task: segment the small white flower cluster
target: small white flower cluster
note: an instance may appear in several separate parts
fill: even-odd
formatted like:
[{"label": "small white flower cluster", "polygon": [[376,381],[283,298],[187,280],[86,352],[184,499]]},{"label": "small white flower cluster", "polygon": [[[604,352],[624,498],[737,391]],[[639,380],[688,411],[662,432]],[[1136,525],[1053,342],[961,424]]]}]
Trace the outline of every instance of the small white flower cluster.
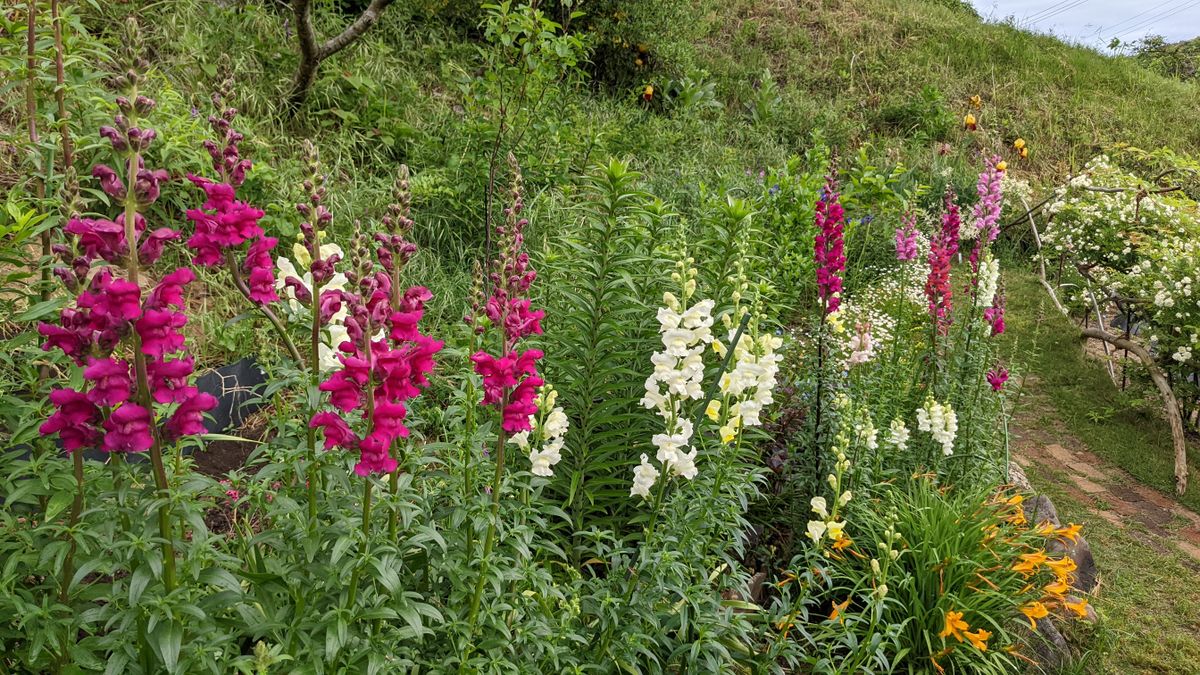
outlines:
[{"label": "small white flower cluster", "polygon": [[956,412],[948,404],[944,405],[935,401],[930,397],[926,401],[923,407],[917,410],[918,430],[930,433],[935,441],[941,443],[944,455],[948,456],[953,454],[953,445],[958,428]]},{"label": "small white flower cluster", "polygon": [[[652,437],[652,442],[658,449],[656,458],[670,474],[691,480],[698,474],[695,462],[697,450],[688,450],[694,430],[692,422],[684,418],[683,402],[703,398],[704,351],[713,338],[712,333],[714,300],[708,299],[688,305],[696,289],[697,270],[689,266],[693,259],[678,262],[678,271],[672,273],[672,279],[682,285],[682,300],[669,292],[664,294],[664,305],[657,314],[664,349],[651,355],[654,371],[645,382],[645,395],[640,402],[647,408],[655,409],[664,420],[666,431]],[[630,495],[646,497],[660,474],[643,454],[641,463],[636,469]]]},{"label": "small white flower cluster", "polygon": [[987,308],[992,306],[997,291],[1000,271],[999,262],[989,251],[985,253],[979,267],[978,284],[975,303],[977,308]]},{"label": "small white flower cluster", "polygon": [[[726,423],[721,430],[723,440],[744,426],[758,426],[762,424],[760,416],[763,409],[774,402],[773,394],[782,357],[777,351],[783,344],[782,338],[768,333],[763,333],[756,339],[747,332],[742,333],[733,349],[732,367],[719,380],[719,389],[729,406]],[[719,341],[714,341],[713,348],[720,355],[724,356],[727,348]],[[731,329],[727,340],[732,343],[737,331]]]},{"label": "small white flower cluster", "polygon": [[[535,400],[539,413],[528,417],[533,430],[519,432],[511,436],[509,440],[527,453],[532,466],[531,472],[537,476],[549,477],[554,475],[553,468],[561,459],[561,455],[565,442],[565,437],[569,427],[569,420],[561,406],[556,406],[558,393],[551,385],[547,384],[541,387]],[[543,417],[539,423],[538,416]]]},{"label": "small white flower cluster", "polygon": [[1192,358],[1192,352],[1190,347],[1185,345],[1180,345],[1176,351],[1172,355],[1172,359],[1180,363],[1184,363],[1188,361]]},{"label": "small white flower cluster", "polygon": [[850,339],[848,347],[850,351],[850,355],[846,361],[845,366],[847,370],[854,366],[868,362],[875,356],[875,344],[872,338],[870,323],[858,323],[855,335]]},{"label": "small white flower cluster", "polygon": [[902,418],[897,417],[891,423],[889,428],[890,434],[888,439],[891,445],[897,449],[902,451],[907,449],[907,443],[910,436],[910,432]]},{"label": "small white flower cluster", "polygon": [[[285,302],[290,318],[296,320],[306,314],[296,296],[295,289],[285,285],[286,279],[291,276],[299,279],[304,287],[312,294],[313,286],[311,270],[312,258],[304,243],[298,242],[293,245],[293,255],[296,261],[305,271],[301,274],[291,260],[285,257],[280,257],[276,260],[277,270],[275,287],[278,294]],[[341,369],[341,363],[337,358],[339,345],[348,339],[348,332],[343,323],[348,313],[348,307],[345,304],[321,326],[328,337],[324,335],[318,347],[318,361],[321,372],[326,373]],[[337,271],[321,288],[322,293],[328,290],[345,290],[348,284],[346,275]],[[336,255],[344,258],[344,252],[336,243],[321,244],[320,253],[323,260]]]}]

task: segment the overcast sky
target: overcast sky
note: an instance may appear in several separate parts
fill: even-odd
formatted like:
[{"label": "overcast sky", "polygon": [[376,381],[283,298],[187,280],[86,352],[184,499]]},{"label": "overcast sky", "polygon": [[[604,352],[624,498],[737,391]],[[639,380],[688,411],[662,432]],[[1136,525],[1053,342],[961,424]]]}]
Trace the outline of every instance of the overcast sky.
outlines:
[{"label": "overcast sky", "polygon": [[990,20],[1002,20],[1011,16],[1021,25],[1093,46],[1105,47],[1114,36],[1128,43],[1150,34],[1162,35],[1170,41],[1200,37],[1200,0],[971,0],[982,16]]}]

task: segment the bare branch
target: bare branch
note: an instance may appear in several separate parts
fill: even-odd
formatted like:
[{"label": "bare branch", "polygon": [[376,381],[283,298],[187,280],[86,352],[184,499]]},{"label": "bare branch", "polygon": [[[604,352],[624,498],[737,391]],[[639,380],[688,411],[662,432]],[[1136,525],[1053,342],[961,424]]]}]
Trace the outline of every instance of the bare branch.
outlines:
[{"label": "bare branch", "polygon": [[294,115],[304,103],[315,79],[320,65],[325,59],[339,52],[358,39],[377,22],[382,13],[394,0],[373,0],[360,16],[340,33],[319,45],[312,22],[312,0],[292,0],[293,17],[295,21],[300,52],[300,61],[288,101],[290,111]]},{"label": "bare branch", "polygon": [[1151,354],[1139,343],[1120,336],[1116,336],[1097,328],[1088,328],[1081,331],[1081,336],[1101,340],[1118,348],[1134,353],[1145,367],[1161,395],[1173,436],[1176,490],[1181,496],[1187,488],[1188,471],[1186,452],[1186,440],[1179,405],[1166,376],[1159,367]]}]

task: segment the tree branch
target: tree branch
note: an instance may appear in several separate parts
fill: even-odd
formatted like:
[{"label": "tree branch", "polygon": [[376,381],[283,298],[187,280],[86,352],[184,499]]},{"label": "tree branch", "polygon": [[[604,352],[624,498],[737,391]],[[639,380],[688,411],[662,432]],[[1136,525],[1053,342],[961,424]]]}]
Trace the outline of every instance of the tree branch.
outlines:
[{"label": "tree branch", "polygon": [[348,26],[340,33],[319,45],[312,21],[312,0],[292,0],[293,18],[295,22],[300,52],[300,61],[288,100],[288,105],[292,116],[298,111],[306,99],[322,62],[352,44],[377,22],[382,13],[395,0],[372,0],[368,7]]},{"label": "tree branch", "polygon": [[1100,340],[1136,355],[1146,368],[1152,380],[1160,392],[1173,436],[1176,486],[1177,494],[1182,495],[1187,487],[1188,472],[1186,450],[1186,440],[1179,406],[1167,378],[1150,353],[1141,345],[1133,340],[1111,334],[1097,328],[1088,328],[1081,331],[1081,336]]}]

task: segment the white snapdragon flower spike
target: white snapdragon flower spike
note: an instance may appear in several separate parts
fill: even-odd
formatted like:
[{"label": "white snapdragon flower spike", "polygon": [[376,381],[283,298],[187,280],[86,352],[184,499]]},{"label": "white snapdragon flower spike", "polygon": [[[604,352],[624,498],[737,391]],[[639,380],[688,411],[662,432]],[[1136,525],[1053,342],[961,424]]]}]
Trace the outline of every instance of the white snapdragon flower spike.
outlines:
[{"label": "white snapdragon flower spike", "polygon": [[569,428],[569,420],[561,406],[556,406],[557,392],[551,385],[543,385],[539,391],[536,401],[539,413],[529,416],[531,430],[519,432],[509,437],[509,442],[518,446],[522,451],[527,452],[531,465],[531,473],[544,477],[554,476],[553,467],[561,461],[561,453],[565,444],[565,436]]},{"label": "white snapdragon flower spike", "polygon": [[[782,346],[782,338],[766,333],[755,339],[744,332],[733,345],[737,330],[730,330],[727,339],[733,349],[733,365],[718,383],[721,394],[730,400],[730,412],[740,423],[731,427],[736,430],[738,426],[761,426],[760,412],[774,402],[773,395],[782,356],[775,352]],[[717,352],[722,352],[727,348],[723,345]]]},{"label": "white snapdragon flower spike", "polygon": [[[713,309],[716,303],[712,300],[702,300],[690,306],[685,305],[695,289],[695,269],[686,269],[687,281],[683,283],[683,301],[671,293],[664,293],[664,305],[657,312],[663,349],[650,357],[654,370],[645,383],[645,394],[641,400],[642,405],[657,412],[664,420],[665,432],[653,435],[651,442],[657,448],[656,459],[669,474],[692,480],[698,473],[695,461],[698,452],[690,447],[694,430],[692,421],[683,418],[684,402],[703,398],[704,350],[712,341]],[[631,496],[645,495],[660,474],[644,454],[642,464],[636,468]],[[672,276],[681,281],[684,276],[677,272]]]},{"label": "white snapdragon flower spike", "polygon": [[980,265],[978,286],[976,298],[976,308],[987,308],[992,306],[997,291],[1000,270],[998,261],[988,251]]},{"label": "white snapdragon flower spike", "polygon": [[650,490],[655,483],[659,475],[659,471],[649,463],[647,455],[644,452],[641,456],[641,463],[634,470],[634,476],[633,485],[630,491],[630,496],[640,496],[644,498],[648,498],[650,494]]},{"label": "white snapdragon flower spike", "polygon": [[934,440],[942,445],[943,453],[948,456],[953,454],[953,445],[957,431],[957,415],[948,404],[942,405],[929,397],[922,408],[917,409],[918,430],[930,433]]},{"label": "white snapdragon flower spike", "polygon": [[896,418],[891,423],[889,428],[890,432],[889,441],[897,450],[906,450],[910,432],[901,418]]},{"label": "white snapdragon flower spike", "polygon": [[[296,296],[295,289],[286,286],[286,278],[291,277],[299,279],[311,297],[313,286],[311,270],[311,257],[303,244],[298,242],[293,247],[293,254],[296,260],[305,271],[301,273],[292,261],[284,257],[279,257],[276,261],[278,272],[275,281],[276,291],[288,309],[289,315],[294,319],[298,318],[303,308]],[[346,329],[343,323],[348,314],[348,306],[344,305],[323,324],[322,329],[328,335],[322,335],[318,348],[318,362],[321,373],[328,373],[339,369],[343,366],[337,358],[339,352],[338,347],[348,338]],[[322,293],[326,290],[345,290],[348,284],[348,280],[344,273],[336,272],[322,287]],[[342,249],[337,244],[329,243],[321,246],[320,251],[323,260],[333,255],[344,256]]]},{"label": "white snapdragon flower spike", "polygon": [[829,517],[827,503],[824,497],[820,496],[816,496],[811,499],[810,504],[812,510],[815,514],[824,519]]}]

